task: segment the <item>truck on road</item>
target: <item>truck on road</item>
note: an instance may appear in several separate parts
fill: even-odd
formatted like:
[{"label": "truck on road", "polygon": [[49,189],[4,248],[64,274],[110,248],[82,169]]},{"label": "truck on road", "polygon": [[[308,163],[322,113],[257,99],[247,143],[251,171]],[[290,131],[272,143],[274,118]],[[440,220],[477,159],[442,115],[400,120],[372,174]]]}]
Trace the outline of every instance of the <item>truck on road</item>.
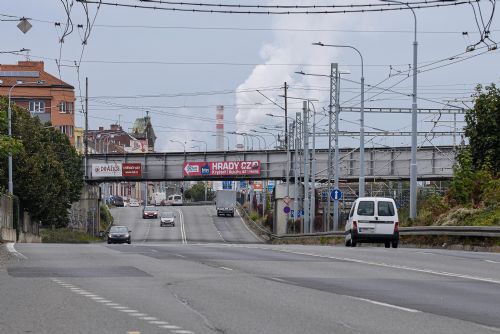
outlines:
[{"label": "truck on road", "polygon": [[236,203],[236,190],[217,190],[216,195],[216,204],[217,216],[225,215],[229,215],[234,216],[234,214]]}]

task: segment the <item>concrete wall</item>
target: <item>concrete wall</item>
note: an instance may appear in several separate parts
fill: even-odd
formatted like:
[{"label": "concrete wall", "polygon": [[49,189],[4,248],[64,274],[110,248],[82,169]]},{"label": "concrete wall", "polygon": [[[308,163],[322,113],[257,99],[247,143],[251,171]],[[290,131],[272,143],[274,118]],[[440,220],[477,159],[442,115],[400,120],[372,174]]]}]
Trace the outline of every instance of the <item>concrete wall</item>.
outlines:
[{"label": "concrete wall", "polygon": [[[285,214],[284,211],[285,206],[288,206],[293,210],[294,204],[294,185],[292,182],[290,185],[290,199],[286,201],[288,201],[288,205],[285,203],[285,199],[287,196],[286,187],[286,183],[282,183],[275,186],[275,223],[273,232],[279,235],[286,234],[287,222],[287,216],[290,219],[294,219],[289,215]],[[299,200],[298,206],[299,210],[302,210],[302,201],[304,188],[302,183],[298,185],[299,192],[298,196]]]},{"label": "concrete wall", "polygon": [[100,190],[98,185],[85,184],[82,190],[79,201],[72,204],[69,215],[70,215],[70,219],[69,228],[77,229],[85,231],[91,234],[98,235],[100,223]]},{"label": "concrete wall", "polygon": [[13,226],[13,208],[12,203],[13,203],[11,198],[5,195],[0,197],[0,237],[2,241],[6,241],[15,242],[16,240],[16,231]]}]

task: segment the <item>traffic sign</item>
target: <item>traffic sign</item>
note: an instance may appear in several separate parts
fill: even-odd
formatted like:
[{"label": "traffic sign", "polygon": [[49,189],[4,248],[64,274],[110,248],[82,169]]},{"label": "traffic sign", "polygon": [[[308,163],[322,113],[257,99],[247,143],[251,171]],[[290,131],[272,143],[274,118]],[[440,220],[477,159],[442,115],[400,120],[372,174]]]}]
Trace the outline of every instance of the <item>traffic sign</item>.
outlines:
[{"label": "traffic sign", "polygon": [[336,201],[342,199],[343,195],[343,194],[339,189],[335,189],[331,191],[330,195],[332,200]]},{"label": "traffic sign", "polygon": [[298,213],[297,217],[295,217],[295,213],[294,210],[290,210],[290,213],[291,217],[295,218],[299,218],[303,216],[304,214],[304,210],[299,210]]},{"label": "traffic sign", "polygon": [[285,214],[291,213],[290,212],[291,210],[289,206],[285,206],[283,210]]}]

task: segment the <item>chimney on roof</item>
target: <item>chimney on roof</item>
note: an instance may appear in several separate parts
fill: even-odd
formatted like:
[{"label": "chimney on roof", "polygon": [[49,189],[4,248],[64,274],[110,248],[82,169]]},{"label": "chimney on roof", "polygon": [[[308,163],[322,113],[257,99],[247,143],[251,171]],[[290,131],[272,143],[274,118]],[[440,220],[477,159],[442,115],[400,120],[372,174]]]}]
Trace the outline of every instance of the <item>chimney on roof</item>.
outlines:
[{"label": "chimney on roof", "polygon": [[44,71],[44,62],[42,61],[18,61],[18,65],[20,66],[27,67],[31,67],[35,70],[42,71]]},{"label": "chimney on roof", "polygon": [[121,131],[122,129],[122,127],[120,125],[116,124],[111,124],[110,127],[111,130],[114,131]]}]

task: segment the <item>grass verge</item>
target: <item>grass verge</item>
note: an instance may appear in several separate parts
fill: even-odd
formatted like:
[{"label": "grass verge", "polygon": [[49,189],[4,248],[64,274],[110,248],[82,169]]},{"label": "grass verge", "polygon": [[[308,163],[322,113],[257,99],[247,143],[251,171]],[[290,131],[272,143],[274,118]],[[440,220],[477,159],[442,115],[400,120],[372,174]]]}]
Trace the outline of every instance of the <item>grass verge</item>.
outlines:
[{"label": "grass verge", "polygon": [[98,242],[102,241],[102,239],[95,237],[89,235],[81,231],[66,229],[68,228],[59,228],[61,229],[49,230],[44,230],[40,232],[42,239],[42,243],[81,243],[79,244]]}]

